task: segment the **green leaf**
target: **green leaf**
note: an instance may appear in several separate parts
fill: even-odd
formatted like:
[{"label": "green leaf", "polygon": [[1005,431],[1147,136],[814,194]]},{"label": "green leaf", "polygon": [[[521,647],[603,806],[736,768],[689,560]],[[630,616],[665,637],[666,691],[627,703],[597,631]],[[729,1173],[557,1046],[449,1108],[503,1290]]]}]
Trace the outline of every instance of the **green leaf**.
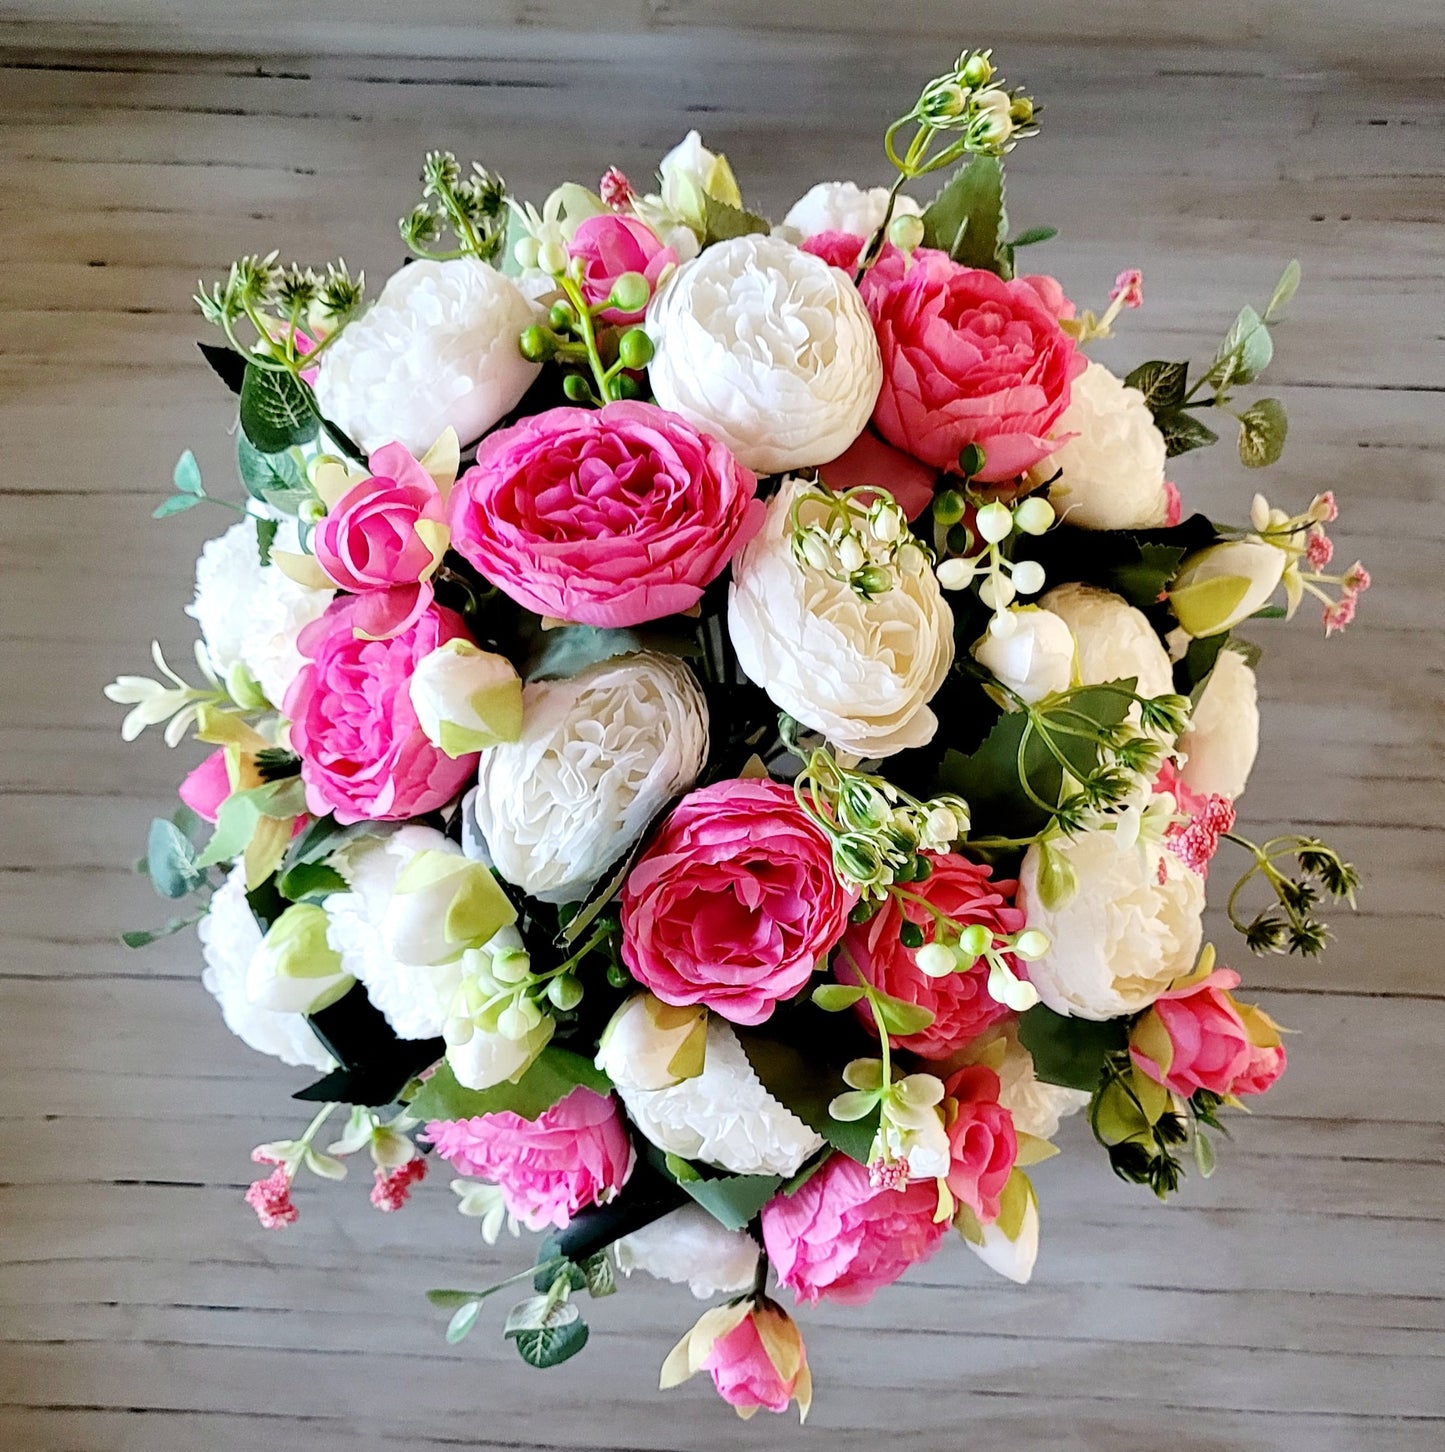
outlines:
[{"label": "green leaf", "polygon": [[533,1330],[519,1331],[510,1338],[524,1361],[539,1369],[545,1369],[561,1364],[582,1350],[588,1340],[589,1328],[579,1317],[564,1324]]},{"label": "green leaf", "polygon": [[1299,285],[1301,277],[1300,265],[1297,259],[1288,264],[1276,286],[1264,313],[1264,321],[1271,321],[1293,297]]},{"label": "green leaf", "polygon": [[1111,572],[1111,582],[1115,590],[1131,604],[1142,610],[1147,610],[1156,604],[1177,571],[1187,552],[1183,547],[1145,543],[1138,546],[1138,560],[1114,566]]},{"label": "green leaf", "polygon": [[306,489],[306,482],[300,465],[295,455],[288,450],[270,454],[259,451],[244,434],[238,434],[236,449],[238,475],[247,493],[259,501],[268,502],[272,494],[280,492],[291,492]]},{"label": "green leaf", "polygon": [[328,815],[312,821],[289,845],[282,867],[283,873],[300,864],[321,862],[346,846],[362,837],[377,834],[377,824],[367,821],[345,824],[338,823],[334,817]]},{"label": "green leaf", "polygon": [[1193,1137],[1193,1150],[1195,1162],[1202,1177],[1207,1179],[1212,1176],[1216,1167],[1216,1155],[1213,1143],[1196,1125]]},{"label": "green leaf", "polygon": [[133,949],[139,949],[159,940],[173,935],[196,923],[199,919],[199,914],[185,917],[173,917],[160,927],[146,930],[133,930],[122,933],[120,939],[124,946]]},{"label": "green leaf", "polygon": [[1008,240],[1007,246],[1014,249],[1043,243],[1051,240],[1058,235],[1058,229],[1051,226],[1043,225],[1027,229],[1019,235]]},{"label": "green leaf", "polygon": [[298,902],[310,898],[319,898],[334,892],[344,892],[348,890],[348,884],[341,874],[325,864],[302,863],[288,870],[278,877],[277,890],[292,902]]},{"label": "green leaf", "polygon": [[1188,363],[1152,360],[1139,365],[1125,376],[1125,384],[1141,392],[1151,413],[1157,414],[1175,409],[1185,400],[1187,387]]},{"label": "green leaf", "polygon": [[263,567],[270,564],[271,552],[279,527],[279,522],[271,518],[257,518],[255,522],[259,562]]},{"label": "green leaf", "polygon": [[264,454],[279,454],[288,449],[312,441],[319,431],[320,423],[309,389],[289,373],[260,367],[253,363],[247,365],[240,398],[240,423],[245,436],[258,451]]},{"label": "green leaf", "polygon": [[156,519],[164,519],[194,507],[203,502],[202,498],[188,494],[178,494],[167,499],[153,511],[152,517]]},{"label": "green leaf", "polygon": [[752,1175],[732,1175],[713,1178],[684,1179],[679,1182],[688,1195],[725,1227],[732,1230],[742,1230],[758,1215],[763,1207],[778,1191],[784,1182],[784,1176]]},{"label": "green leaf", "polygon": [[1165,440],[1167,457],[1174,457],[1217,442],[1219,436],[1191,413],[1181,410],[1156,415],[1155,422]]},{"label": "green leaf", "polygon": [[183,898],[203,884],[206,875],[196,858],[193,846],[179,827],[167,819],[157,818],[152,821],[147,840],[147,870],[158,895],[172,899]]},{"label": "green leaf", "polygon": [[1252,381],[1272,361],[1273,345],[1267,326],[1252,307],[1245,304],[1218,348],[1205,378],[1220,389]]},{"label": "green leaf", "polygon": [[213,834],[205,849],[196,860],[196,866],[207,867],[233,860],[246,850],[262,816],[283,819],[305,812],[305,789],[298,776],[230,794],[221,804]]},{"label": "green leaf", "polygon": [[1241,463],[1252,468],[1264,467],[1277,462],[1283,451],[1287,435],[1288,421],[1283,404],[1276,398],[1265,398],[1257,401],[1241,414],[1238,447]]},{"label": "green leaf", "polygon": [[426,1297],[430,1304],[442,1309],[454,1309],[480,1299],[482,1293],[464,1290],[446,1289],[431,1289],[426,1292]]},{"label": "green leaf", "polygon": [[740,207],[736,207],[708,195],[704,200],[704,246],[745,235],[771,232],[771,224],[766,218]]},{"label": "green leaf", "polygon": [[1108,1055],[1127,1047],[1127,1023],[1123,1020],[1095,1021],[1063,1016],[1040,1004],[1022,1014],[1018,1022],[1018,1037],[1033,1057],[1035,1075],[1045,1082],[1091,1092],[1097,1087]]},{"label": "green leaf", "polygon": [[409,1107],[409,1114],[424,1120],[453,1120],[509,1110],[532,1122],[580,1085],[604,1094],[610,1091],[611,1083],[589,1060],[569,1050],[549,1044],[516,1083],[506,1082],[478,1092],[459,1085],[449,1065],[443,1062],[422,1087]]},{"label": "green leaf", "polygon": [[464,1303],[456,1310],[449,1323],[444,1337],[448,1344],[457,1344],[467,1336],[475,1325],[481,1310],[481,1302],[473,1299]]},{"label": "green leaf", "polygon": [[815,1005],[826,1012],[833,1013],[842,1011],[852,1006],[865,996],[865,990],[860,987],[831,983],[821,985],[813,990],[812,999]]},{"label": "green leaf", "polygon": [[1006,223],[1002,164],[996,157],[977,156],[959,169],[927,206],[922,215],[925,246],[944,250],[959,264],[1004,274],[999,257]]},{"label": "green leaf", "polygon": [[596,1299],[614,1294],[618,1288],[612,1259],[606,1250],[602,1250],[584,1261],[581,1268],[585,1279],[586,1288],[590,1296]]},{"label": "green leaf", "polygon": [[905,1036],[921,1032],[931,1026],[935,1020],[935,1014],[925,1007],[877,992],[874,999],[885,1027],[890,1035]]},{"label": "green leaf", "polygon": [[1175,684],[1180,693],[1189,695],[1192,702],[1196,704],[1216,663],[1219,653],[1230,639],[1228,632],[1221,632],[1212,636],[1192,639],[1182,660],[1175,667]]},{"label": "green leaf", "polygon": [[204,490],[199,466],[192,451],[186,450],[179,458],[173,470],[173,485],[178,494],[184,494],[204,498]]},{"label": "green leaf", "polygon": [[789,1045],[742,1029],[736,1032],[751,1065],[767,1091],[835,1148],[860,1163],[866,1163],[878,1126],[878,1116],[872,1113],[859,1121],[847,1122],[832,1117],[828,1107],[841,1085],[841,1065],[835,1074]]},{"label": "green leaf", "polygon": [[664,1157],[664,1165],[668,1172],[680,1184],[689,1181],[701,1179],[702,1175],[692,1163],[681,1157],[668,1152]]}]

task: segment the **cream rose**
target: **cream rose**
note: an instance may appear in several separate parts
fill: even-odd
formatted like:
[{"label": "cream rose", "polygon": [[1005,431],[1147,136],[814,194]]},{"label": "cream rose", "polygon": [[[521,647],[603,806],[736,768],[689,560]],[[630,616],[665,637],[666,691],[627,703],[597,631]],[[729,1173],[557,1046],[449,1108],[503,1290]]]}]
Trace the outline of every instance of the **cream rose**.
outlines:
[{"label": "cream rose", "polygon": [[1221,650],[1192,714],[1188,730],[1179,738],[1178,749],[1185,759],[1180,774],[1187,787],[1206,795],[1217,794],[1234,799],[1243,794],[1258,751],[1260,723],[1256,675],[1240,653],[1227,647]]},{"label": "cream rose", "polygon": [[764,474],[820,465],[837,458],[864,431],[882,382],[882,365],[872,322],[849,276],[779,237],[751,234],[718,243],[676,270],[649,307],[646,324],[657,348],[649,376],[657,402],[723,443],[745,467]]},{"label": "cream rose", "polygon": [[1136,677],[1138,694],[1151,697],[1173,693],[1173,674],[1168,655],[1156,632],[1142,612],[1111,591],[1080,583],[1068,583],[1055,588],[1043,596],[1039,604],[1064,620],[1072,632],[1076,646],[1079,675],[1082,684],[1096,684]]},{"label": "cream rose", "polygon": [[464,444],[477,439],[515,406],[537,375],[540,365],[523,358],[517,340],[534,319],[534,307],[511,279],[472,257],[415,261],[393,274],[372,306],[323,354],[314,388],[320,409],[368,452],[395,440],[419,458],[449,426]]},{"label": "cream rose", "polygon": [[[789,478],[769,503],[763,530],[734,558],[727,627],[742,669],[782,709],[841,748],[864,758],[884,757],[931,741],[939,723],[927,704],[944,682],[953,659],[953,619],[936,577],[919,556],[917,570],[906,567],[906,556],[892,568],[892,586],[866,599],[824,571],[799,564],[792,551],[791,512],[794,501],[811,486]],[[801,521],[806,525],[815,507],[804,505]]]},{"label": "cream rose", "polygon": [[[840,232],[866,239],[872,236],[882,222],[887,211],[888,188],[880,186],[867,189],[859,188],[852,180],[815,183],[789,210],[780,229],[790,240],[799,240],[825,232]],[[893,216],[920,215],[919,204],[908,196],[901,195],[896,199]]]},{"label": "cream rose", "polygon": [[482,752],[477,790],[468,797],[467,854],[487,859],[506,881],[543,900],[558,903],[582,899],[612,863],[630,848],[668,799],[694,784],[708,750],[707,712],[702,693],[688,666],[672,657],[646,652],[603,662],[567,679],[533,682],[524,688],[521,739]]}]

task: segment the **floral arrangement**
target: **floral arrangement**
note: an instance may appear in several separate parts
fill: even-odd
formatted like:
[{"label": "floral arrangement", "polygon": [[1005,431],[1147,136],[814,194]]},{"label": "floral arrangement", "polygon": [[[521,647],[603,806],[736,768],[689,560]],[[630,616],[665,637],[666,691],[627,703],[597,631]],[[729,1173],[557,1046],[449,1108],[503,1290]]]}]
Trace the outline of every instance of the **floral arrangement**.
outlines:
[{"label": "floral arrangement", "polygon": [[[1186,508],[1167,461],[1218,441],[1206,419],[1232,419],[1245,465],[1272,465],[1286,440],[1280,402],[1237,400],[1271,361],[1271,328],[1299,281],[1292,263],[1262,312],[1245,306],[1207,364],[1147,359],[1121,378],[1086,355],[1143,299],[1138,271],[1123,272],[1097,315],[1019,261],[1053,229],[1010,230],[1003,156],[1039,129],[1039,108],[970,50],[886,131],[892,186],[816,185],[775,226],[746,207],[729,164],[692,134],[662,160],[656,193],[610,170],[595,191],[567,182],[535,209],[444,152],[426,157],[422,202],[400,225],[413,259],[366,305],[362,277],[246,256],[197,301],[221,337],[202,352],[238,397],[240,502],[209,494],[188,452],[158,517],[214,502],[238,515],[196,565],[197,684],[170,669],[114,683],[128,740],[150,725],[214,748],[180,785],[181,809],[152,824],[144,866],[161,895],[201,906],[130,945],[198,923],[206,987],[247,1045],[319,1076],[294,1096],[320,1106],[302,1134],[255,1149],[266,1172],[244,1197],[268,1229],[295,1223],[298,1176],[338,1179],[367,1151],[377,1209],[396,1212],[439,1160],[483,1237],[546,1231],[502,1332],[534,1367],[564,1362],[588,1340],[581,1305],[642,1270],[716,1300],[662,1364],[664,1388],[704,1370],[739,1413],[809,1406],[812,1379],[800,1334],[768,1283],[802,1303],[860,1303],[938,1250],[951,1228],[993,1271],[1026,1282],[1038,1251],[1039,1205],[1028,1170],[1051,1156],[1061,1118],[1080,1109],[1117,1174],[1164,1197],[1179,1186],[1185,1150],[1208,1176],[1226,1112],[1271,1086],[1287,1062],[1280,1031],[1202,941],[1206,883],[1219,849],[1241,854],[1227,915],[1252,952],[1319,952],[1325,898],[1354,900],[1355,870],[1309,836],[1250,842],[1233,825],[1259,742],[1254,649],[1234,628],[1319,600],[1327,633],[1345,627],[1370,579],[1361,565],[1331,574],[1332,494],[1290,514],[1257,497],[1244,524],[1217,524]],[[459,1341],[486,1310],[492,1287],[431,1291]]]}]

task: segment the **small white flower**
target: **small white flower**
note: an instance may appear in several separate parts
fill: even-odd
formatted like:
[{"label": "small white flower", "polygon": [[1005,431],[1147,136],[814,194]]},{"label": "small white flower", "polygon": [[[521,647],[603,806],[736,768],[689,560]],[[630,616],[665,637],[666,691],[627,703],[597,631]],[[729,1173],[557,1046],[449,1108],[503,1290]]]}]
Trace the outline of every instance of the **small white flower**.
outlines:
[{"label": "small white flower", "polygon": [[522,683],[515,668],[505,657],[482,649],[460,636],[444,643],[417,663],[407,688],[421,728],[432,743],[454,758],[517,739],[522,725]]},{"label": "small white flower", "polygon": [[610,865],[634,843],[669,797],[692,786],[706,758],[708,743],[706,706],[694,675],[675,657],[646,652],[602,662],[566,679],[533,682],[524,688],[521,739],[481,752],[478,787],[467,799],[468,855],[486,857],[506,881],[543,900],[558,903],[582,899]]},{"label": "small white flower", "polygon": [[473,1179],[456,1179],[450,1182],[450,1188],[458,1197],[458,1210],[462,1215],[479,1219],[481,1236],[486,1244],[495,1245],[500,1237],[504,1224],[511,1237],[520,1237],[521,1223],[516,1217],[507,1213],[502,1192],[499,1186]]},{"label": "small white flower", "polygon": [[[824,232],[842,232],[867,240],[882,223],[887,208],[888,188],[880,186],[862,190],[852,180],[816,183],[790,208],[779,231],[790,240],[799,241]],[[919,204],[907,195],[900,195],[895,202],[893,217],[920,215]]]},{"label": "small white flower", "polygon": [[1138,694],[1149,698],[1173,693],[1173,673],[1166,650],[1145,615],[1114,592],[1079,583],[1069,583],[1051,589],[1039,603],[1065,621],[1074,635],[1081,684],[1089,685],[1136,678]]},{"label": "small white flower", "polygon": [[1036,607],[1014,607],[1002,618],[1013,625],[1002,633],[990,629],[971,647],[971,655],[1003,684],[1031,704],[1069,688],[1074,678],[1075,646],[1073,635],[1064,619],[1050,610]]},{"label": "small white flower", "polygon": [[1244,792],[1258,751],[1260,720],[1255,672],[1236,650],[1222,649],[1192,712],[1188,729],[1178,740],[1178,749],[1185,759],[1180,776],[1191,789],[1207,795],[1218,794],[1234,799]]},{"label": "small white flower", "polygon": [[473,257],[414,261],[393,275],[368,311],[351,324],[323,356],[314,388],[320,409],[368,452],[396,440],[418,457],[450,426],[464,445],[478,438],[516,405],[536,376],[540,366],[523,358],[518,337],[534,321],[534,307],[510,279]]},{"label": "small white flower", "polygon": [[480,1091],[521,1076],[550,1041],[556,1022],[542,1012],[535,1001],[519,991],[530,977],[530,967],[519,932],[512,926],[503,928],[481,949],[469,950],[460,961],[461,981],[452,998],[443,1028],[448,1064],[460,1085]]},{"label": "small white flower", "polygon": [[883,380],[878,344],[863,301],[846,274],[779,237],[751,234],[719,242],[679,268],[657,293],[646,320],[657,349],[648,375],[658,403],[724,443],[744,466],[762,474],[826,464],[843,453],[864,430]]},{"label": "small white flower", "polygon": [[1050,502],[1067,524],[1088,529],[1111,530],[1160,526],[1167,518],[1168,502],[1164,485],[1166,444],[1139,390],[1129,387],[1102,365],[1091,361],[1072,385],[1070,404],[1054,427],[1055,436],[1075,435],[1037,467],[1046,477],[1061,469],[1062,475],[1050,487]]},{"label": "small white flower", "polygon": [[687,1205],[618,1240],[613,1248],[617,1266],[625,1276],[639,1270],[672,1283],[686,1283],[695,1297],[705,1299],[742,1292],[753,1284],[760,1247],[746,1232],[729,1230],[699,1206]]},{"label": "small white flower", "polygon": [[[866,758],[884,757],[931,741],[939,723],[927,704],[944,682],[953,659],[953,618],[936,577],[929,569],[895,571],[892,587],[865,599],[846,582],[799,564],[793,554],[790,516],[794,501],[811,487],[803,480],[788,479],[769,503],[763,530],[734,558],[727,626],[742,669],[782,709],[844,750]],[[809,504],[802,511],[803,526],[823,507]]]},{"label": "small white flower", "polygon": [[1061,1014],[1099,1020],[1135,1013],[1148,1006],[1194,964],[1202,938],[1203,880],[1169,851],[1143,849],[1120,852],[1111,831],[1089,831],[1050,846],[1067,860],[1077,880],[1077,890],[1063,903],[1051,909],[1044,906],[1038,890],[1040,847],[1029,848],[1020,870],[1018,900],[1030,927],[1042,929],[1051,941],[1048,950],[1029,964],[1029,977],[1046,1006]]}]

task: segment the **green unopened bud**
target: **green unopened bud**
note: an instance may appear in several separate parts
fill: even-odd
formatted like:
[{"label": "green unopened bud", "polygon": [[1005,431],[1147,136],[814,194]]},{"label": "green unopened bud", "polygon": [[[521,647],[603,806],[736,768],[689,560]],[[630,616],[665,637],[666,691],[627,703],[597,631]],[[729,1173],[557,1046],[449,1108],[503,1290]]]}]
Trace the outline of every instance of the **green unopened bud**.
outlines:
[{"label": "green unopened bud", "polygon": [[548,998],[559,1011],[566,1012],[576,1008],[580,1003],[584,995],[584,990],[578,979],[568,973],[552,979],[548,984],[547,993]]},{"label": "green unopened bud", "polygon": [[568,332],[575,326],[578,321],[577,315],[570,303],[564,300],[559,300],[551,305],[549,312],[549,325],[558,332]]},{"label": "green unopened bud", "polygon": [[640,370],[648,366],[654,355],[654,345],[648,334],[640,328],[633,328],[623,334],[619,342],[619,358],[625,368],[633,370]]},{"label": "green unopened bud", "polygon": [[855,592],[865,597],[872,597],[891,589],[892,581],[888,571],[883,567],[876,565],[868,565],[854,573],[849,580]]},{"label": "green unopened bud", "polygon": [[522,1041],[542,1024],[544,1016],[540,1008],[530,999],[518,996],[498,1015],[497,1030],[503,1037],[515,1041]]},{"label": "green unopened bud", "polygon": [[960,471],[965,478],[974,478],[986,467],[987,458],[985,450],[977,443],[966,444],[960,451],[958,457]]},{"label": "green unopened bud", "polygon": [[552,356],[555,350],[555,341],[551,333],[540,325],[533,324],[522,332],[519,339],[519,347],[523,356],[532,362],[544,362]]},{"label": "green unopened bud", "polygon": [[641,312],[646,308],[651,295],[651,286],[644,274],[633,271],[621,274],[615,282],[608,300],[611,307],[630,314]]},{"label": "green unopened bud", "polygon": [[591,389],[589,383],[582,375],[574,373],[566,376],[563,382],[563,393],[571,402],[585,402],[589,400],[591,395]]},{"label": "green unopened bud", "polygon": [[316,524],[326,517],[327,511],[325,504],[318,498],[309,498],[302,501],[297,512],[299,520],[304,524]]},{"label": "green unopened bud", "polygon": [[887,875],[882,856],[875,844],[863,837],[850,834],[836,840],[834,844],[834,860],[840,874],[849,881],[860,886],[871,886],[882,882]]},{"label": "green unopened bud", "polygon": [[330,946],[327,935],[328,916],[323,908],[315,904],[292,904],[272,924],[250,961],[246,977],[247,999],[256,1006],[278,1012],[315,1013],[339,1000],[354,985],[355,979],[342,970],[340,954]]},{"label": "green unopened bud", "polygon": [[504,949],[492,954],[490,972],[498,983],[512,985],[524,983],[531,978],[531,957],[524,949]]},{"label": "green unopened bud", "polygon": [[963,495],[957,490],[945,489],[936,496],[932,505],[934,520],[945,526],[957,525],[964,517],[966,505]]},{"label": "green unopened bud", "polygon": [[1026,961],[1033,961],[1043,956],[1050,948],[1050,940],[1047,934],[1038,929],[1028,929],[1018,935],[1012,946],[1012,952],[1018,957]]},{"label": "green unopened bud", "polygon": [[560,276],[567,270],[568,254],[566,247],[558,241],[549,239],[541,244],[538,250],[536,264],[542,270],[553,276]]},{"label": "green unopened bud", "polygon": [[968,57],[963,63],[959,72],[960,78],[965,85],[973,89],[977,89],[985,85],[993,77],[994,69],[988,57],[980,52]]},{"label": "green unopened bud", "polygon": [[984,924],[974,923],[964,929],[959,938],[959,950],[974,960],[992,945],[992,934]]},{"label": "green unopened bud", "polygon": [[919,114],[923,120],[934,122],[950,120],[962,114],[967,105],[967,97],[963,88],[955,82],[947,80],[933,83],[919,100]]},{"label": "green unopened bud", "polygon": [[615,400],[634,400],[642,397],[644,390],[637,380],[623,372],[609,381],[609,394]]},{"label": "green unopened bud", "polygon": [[924,224],[919,216],[909,213],[895,215],[889,225],[888,236],[893,245],[905,253],[910,253],[923,243],[925,232]]},{"label": "green unopened bud", "polygon": [[1035,107],[1032,99],[1026,96],[1018,96],[1012,99],[1009,110],[1010,119],[1018,126],[1027,125],[1033,120]]}]

